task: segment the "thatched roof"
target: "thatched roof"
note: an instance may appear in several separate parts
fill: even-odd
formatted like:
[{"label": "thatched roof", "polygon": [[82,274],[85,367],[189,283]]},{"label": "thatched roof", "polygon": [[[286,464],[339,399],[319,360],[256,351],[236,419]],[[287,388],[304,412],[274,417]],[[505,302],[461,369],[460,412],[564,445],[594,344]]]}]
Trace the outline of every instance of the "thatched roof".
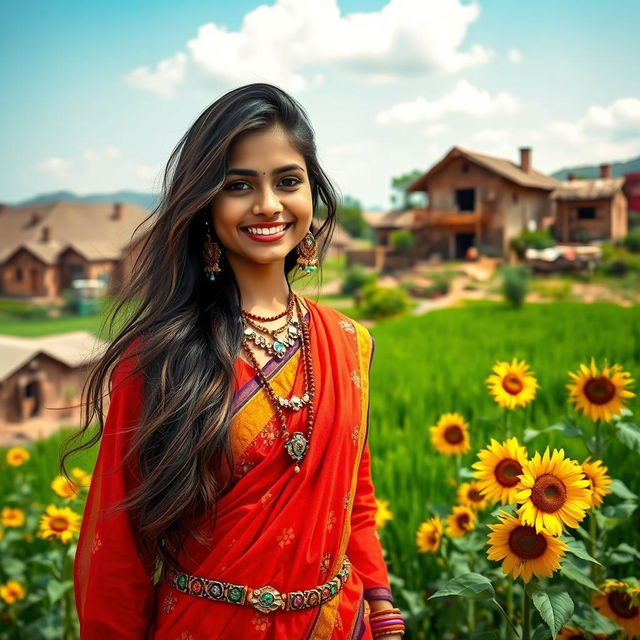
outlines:
[{"label": "thatched roof", "polygon": [[365,218],[372,228],[400,229],[409,229],[413,226],[414,220],[414,209],[407,210],[393,210],[383,213],[369,213]]},{"label": "thatched roof", "polygon": [[562,182],[560,186],[551,193],[551,198],[564,201],[571,200],[593,200],[610,199],[618,192],[622,190],[625,180],[624,176],[617,178],[574,179]]}]

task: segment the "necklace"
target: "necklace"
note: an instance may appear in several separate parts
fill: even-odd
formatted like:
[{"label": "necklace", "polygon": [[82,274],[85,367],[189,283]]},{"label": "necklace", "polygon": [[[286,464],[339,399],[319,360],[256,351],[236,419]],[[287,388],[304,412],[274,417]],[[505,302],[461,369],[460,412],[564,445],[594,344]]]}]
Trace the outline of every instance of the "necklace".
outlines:
[{"label": "necklace", "polygon": [[[294,346],[296,340],[299,336],[299,321],[294,316],[294,305],[295,299],[293,293],[290,289],[288,303],[285,312],[269,317],[262,317],[242,310],[242,315],[244,327],[244,335],[258,347],[265,351],[268,355],[277,357],[280,361],[286,354],[287,349]],[[274,330],[260,325],[257,321],[272,321],[280,318],[286,315],[287,319],[284,325]],[[279,335],[286,330],[285,334],[281,339]],[[260,333],[270,336],[270,340]]]},{"label": "necklace", "polygon": [[250,348],[247,336],[243,335],[242,344],[278,416],[282,429],[282,436],[285,441],[284,447],[289,455],[296,463],[294,469],[295,473],[300,473],[300,465],[308,450],[315,419],[315,412],[311,400],[315,392],[315,384],[310,347],[309,331],[307,323],[302,312],[301,305],[296,295],[295,298],[295,309],[302,326],[301,338],[304,363],[306,396],[308,396],[304,406],[307,406],[307,434],[298,431],[294,433],[287,439],[288,434],[286,422],[283,412],[281,401],[286,399],[278,397],[266,378]]}]

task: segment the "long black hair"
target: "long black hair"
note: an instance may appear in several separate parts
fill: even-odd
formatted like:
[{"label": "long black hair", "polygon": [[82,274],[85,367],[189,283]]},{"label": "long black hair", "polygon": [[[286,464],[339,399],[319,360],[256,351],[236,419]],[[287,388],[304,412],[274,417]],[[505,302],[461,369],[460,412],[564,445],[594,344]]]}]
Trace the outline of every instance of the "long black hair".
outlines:
[{"label": "long black hair", "polygon": [[[65,445],[81,440],[96,414],[100,425],[90,441],[65,451],[60,462],[66,477],[65,459],[76,451],[93,446],[101,438],[104,427],[102,401],[105,379],[112,383],[113,369],[134,339],[140,337],[136,371],[144,371],[144,394],[142,414],[124,461],[134,457],[142,481],[118,507],[129,509],[137,521],[139,539],[146,551],[175,566],[186,533],[192,532],[200,542],[206,544],[193,525],[202,514],[211,512],[215,522],[215,504],[225,488],[217,471],[223,456],[233,469],[229,429],[234,360],[240,352],[242,332],[240,292],[229,264],[221,257],[221,271],[213,282],[204,277],[202,251],[205,234],[204,219],[210,212],[212,200],[223,185],[233,143],[241,134],[278,125],[288,133],[292,145],[304,156],[311,187],[314,216],[312,226],[321,257],[325,254],[335,223],[337,192],[318,162],[313,130],[303,106],[274,84],[254,83],[232,90],[215,101],[197,119],[174,148],[165,169],[160,202],[144,223],[152,219],[129,278],[124,283],[106,317],[111,336],[115,322],[124,314],[125,320],[90,374],[83,390],[83,426]],[[295,248],[284,259],[285,274],[291,283],[296,261]],[[321,223],[317,215],[321,202],[327,209]]]}]

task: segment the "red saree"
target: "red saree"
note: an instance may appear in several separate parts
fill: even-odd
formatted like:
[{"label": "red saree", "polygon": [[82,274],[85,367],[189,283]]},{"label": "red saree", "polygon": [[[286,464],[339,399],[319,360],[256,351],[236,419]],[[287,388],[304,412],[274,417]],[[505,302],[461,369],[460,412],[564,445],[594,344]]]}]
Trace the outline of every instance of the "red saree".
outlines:
[{"label": "red saree", "polygon": [[[309,309],[308,320],[316,386],[314,401],[316,419],[308,452],[297,475],[281,441],[279,422],[250,365],[237,358],[231,436],[234,457],[233,484],[219,499],[216,527],[211,532],[206,514],[197,524],[213,539],[211,549],[202,548],[191,536],[186,543],[190,561],[184,552],[180,558],[181,570],[201,576],[257,587],[269,584],[281,591],[308,589],[329,581],[340,569],[345,552],[351,562],[351,572],[341,591],[325,604],[297,611],[261,612],[250,606],[216,602],[178,591],[162,580],[154,587],[152,580],[154,561],[141,555],[134,530],[125,511],[103,519],[100,511],[121,497],[135,482],[135,472],[102,473],[116,467],[126,446],[126,428],[134,429],[141,407],[142,381],[139,375],[126,377],[133,367],[132,358],[118,363],[103,436],[85,510],[74,567],[75,596],[83,640],[113,639],[192,640],[240,640],[245,638],[289,640],[334,640],[371,639],[366,600],[392,599],[387,572],[374,522],[376,507],[371,477],[368,438],[369,374],[374,342],[366,329],[335,310],[304,299]],[[264,370],[278,394],[303,393],[304,377],[300,348],[279,362],[273,358]],[[286,412],[288,431],[306,431],[306,411]]]}]

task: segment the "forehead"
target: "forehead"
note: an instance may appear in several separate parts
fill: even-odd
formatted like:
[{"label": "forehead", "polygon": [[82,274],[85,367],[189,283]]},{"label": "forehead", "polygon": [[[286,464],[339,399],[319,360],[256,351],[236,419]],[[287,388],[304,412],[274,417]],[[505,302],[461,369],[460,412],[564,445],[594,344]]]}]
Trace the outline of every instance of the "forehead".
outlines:
[{"label": "forehead", "polygon": [[230,166],[236,168],[240,167],[258,170],[262,169],[266,170],[275,167],[296,162],[305,168],[304,157],[292,144],[286,131],[280,127],[275,126],[270,128],[244,133],[235,140],[230,149]]}]

